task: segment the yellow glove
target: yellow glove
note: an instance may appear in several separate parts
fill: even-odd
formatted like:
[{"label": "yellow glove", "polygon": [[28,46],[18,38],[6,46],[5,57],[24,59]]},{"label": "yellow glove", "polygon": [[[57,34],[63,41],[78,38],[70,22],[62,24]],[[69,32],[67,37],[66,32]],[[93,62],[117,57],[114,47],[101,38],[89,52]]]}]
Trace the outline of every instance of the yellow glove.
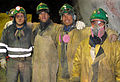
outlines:
[{"label": "yellow glove", "polygon": [[6,60],[5,59],[1,59],[0,61],[1,63],[1,67],[4,69],[6,69]]}]

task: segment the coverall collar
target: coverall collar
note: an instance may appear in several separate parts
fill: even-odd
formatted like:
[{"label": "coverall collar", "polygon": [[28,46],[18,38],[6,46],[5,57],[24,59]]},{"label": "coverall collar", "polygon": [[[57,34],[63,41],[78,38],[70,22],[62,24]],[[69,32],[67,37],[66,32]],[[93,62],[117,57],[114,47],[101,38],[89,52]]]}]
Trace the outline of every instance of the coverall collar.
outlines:
[{"label": "coverall collar", "polygon": [[49,18],[45,23],[41,21],[40,22],[40,27],[39,27],[41,31],[45,30],[52,22]]},{"label": "coverall collar", "polygon": [[92,35],[90,35],[90,38],[89,43],[91,47],[94,47],[98,44],[102,45],[106,39],[107,37],[107,33],[105,31],[105,33],[101,38],[103,39],[100,39],[100,38],[96,36],[92,37]]},{"label": "coverall collar", "polygon": [[64,25],[63,31],[65,32],[69,32],[75,28],[75,25],[74,24],[69,26]]}]

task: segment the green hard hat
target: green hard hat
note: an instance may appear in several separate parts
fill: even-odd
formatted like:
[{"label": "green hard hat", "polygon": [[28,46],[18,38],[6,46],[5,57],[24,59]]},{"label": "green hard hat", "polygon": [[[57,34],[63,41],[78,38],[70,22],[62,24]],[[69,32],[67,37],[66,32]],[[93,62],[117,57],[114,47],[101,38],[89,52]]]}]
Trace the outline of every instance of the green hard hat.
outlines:
[{"label": "green hard hat", "polygon": [[74,9],[71,5],[67,4],[65,4],[60,8],[59,13],[61,17],[64,13],[74,14]]},{"label": "green hard hat", "polygon": [[94,11],[93,12],[91,16],[90,17],[90,21],[92,21],[94,19],[101,19],[107,22],[105,23],[108,23],[108,16],[106,12],[101,8],[98,9]]},{"label": "green hard hat", "polygon": [[48,4],[42,3],[41,3],[37,6],[36,10],[38,14],[40,10],[48,10],[49,13],[49,9],[47,5]]},{"label": "green hard hat", "polygon": [[14,16],[14,10],[16,9],[11,9],[8,13],[9,16]]},{"label": "green hard hat", "polygon": [[14,11],[14,15],[18,14],[16,13],[21,13],[26,14],[26,12],[24,8],[19,6],[17,6]]}]

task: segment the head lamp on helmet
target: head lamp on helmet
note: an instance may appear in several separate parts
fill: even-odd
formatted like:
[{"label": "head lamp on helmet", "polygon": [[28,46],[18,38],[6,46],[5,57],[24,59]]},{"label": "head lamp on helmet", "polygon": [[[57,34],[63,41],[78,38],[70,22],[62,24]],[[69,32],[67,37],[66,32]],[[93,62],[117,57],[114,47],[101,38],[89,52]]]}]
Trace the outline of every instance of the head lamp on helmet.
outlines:
[{"label": "head lamp on helmet", "polygon": [[38,15],[39,13],[40,15],[41,11],[45,11],[45,12],[49,13],[49,9],[47,5],[48,4],[42,3],[41,3],[37,6],[36,11]]},{"label": "head lamp on helmet", "polygon": [[[24,17],[24,23],[22,24],[18,24],[18,25],[22,26],[20,25],[26,24],[27,18],[26,12],[24,8],[19,6],[17,6],[14,11],[14,18],[13,23],[16,24],[17,24],[16,20],[16,18],[23,18]],[[24,16],[20,16],[20,14],[23,14]],[[19,16],[18,17],[18,15],[19,15]]]},{"label": "head lamp on helmet", "polygon": [[100,8],[96,10],[95,10],[90,17],[90,21],[94,20],[95,19],[99,19],[104,20],[107,24],[108,22],[108,16],[106,12],[101,8]]},{"label": "head lamp on helmet", "polygon": [[14,15],[18,14],[16,13],[21,13],[26,14],[26,12],[24,8],[19,6],[17,6],[14,11]]}]

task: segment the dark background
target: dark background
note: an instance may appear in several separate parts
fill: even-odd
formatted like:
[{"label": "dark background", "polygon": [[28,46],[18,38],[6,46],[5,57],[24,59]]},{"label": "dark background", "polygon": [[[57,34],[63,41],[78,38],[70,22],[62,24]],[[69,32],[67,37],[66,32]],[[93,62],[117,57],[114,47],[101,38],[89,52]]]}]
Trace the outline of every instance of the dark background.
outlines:
[{"label": "dark background", "polygon": [[5,12],[10,10],[11,8],[15,8],[17,6],[21,6],[25,8],[26,12],[26,13],[31,14],[32,14],[32,22],[38,22],[38,15],[36,13],[36,8],[39,3],[42,2],[47,4],[50,10],[50,13],[49,13],[51,17],[51,20],[52,18],[53,22],[60,23],[60,17],[58,11],[59,13],[59,10],[63,4],[67,3],[73,6],[72,4],[72,0],[0,0],[0,12],[5,13]]}]

